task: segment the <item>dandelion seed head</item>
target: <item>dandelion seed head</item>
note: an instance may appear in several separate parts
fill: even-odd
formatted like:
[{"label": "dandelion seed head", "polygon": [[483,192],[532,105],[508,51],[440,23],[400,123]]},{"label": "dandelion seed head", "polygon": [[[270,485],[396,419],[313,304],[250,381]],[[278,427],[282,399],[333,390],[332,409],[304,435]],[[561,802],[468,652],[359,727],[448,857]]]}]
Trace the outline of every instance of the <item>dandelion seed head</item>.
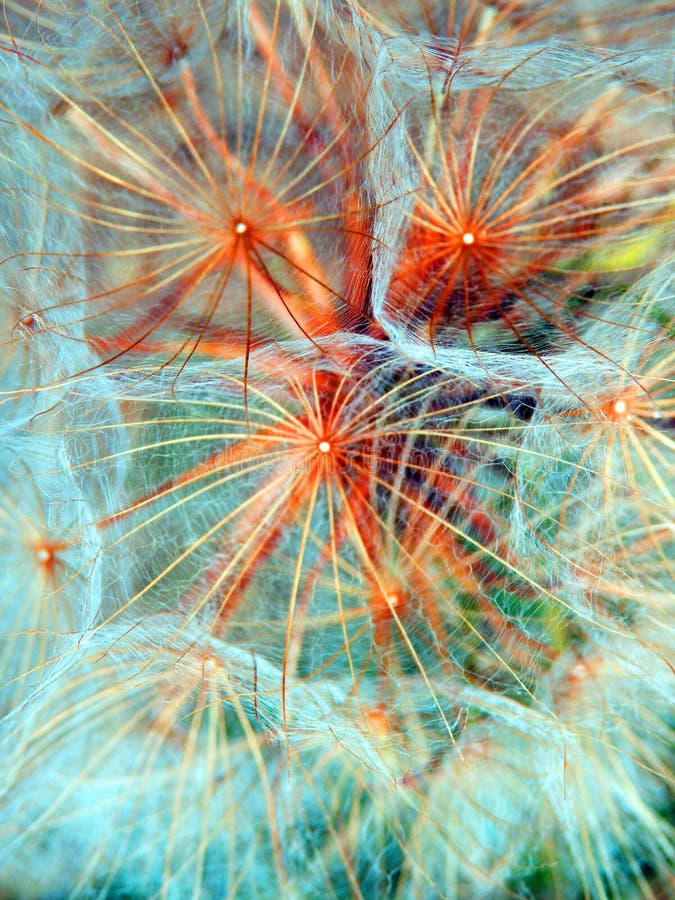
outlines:
[{"label": "dandelion seed head", "polygon": [[[658,53],[609,59],[605,31],[578,0],[540,16],[519,0],[498,13],[479,3],[353,3],[294,0],[132,4],[95,0],[42,4],[8,3],[0,59],[11,87],[0,103],[9,127],[0,160],[0,332],[0,405],[10,413],[0,431],[0,541],[9,563],[0,601],[3,830],[10,852],[0,851],[0,881],[43,896],[57,877],[70,894],[88,884],[123,885],[131,894],[214,894],[249,882],[254,893],[321,895],[327,891],[407,896],[464,891],[576,896],[586,884],[628,895],[667,875],[659,780],[667,771],[667,638],[659,620],[668,585],[667,450],[672,366],[667,346],[670,290],[653,264],[673,268],[662,234],[672,198],[665,189],[672,92]],[[597,741],[598,717],[620,723],[608,741]],[[119,849],[120,833],[136,842],[131,863]],[[650,24],[662,0],[645,0]]]}]

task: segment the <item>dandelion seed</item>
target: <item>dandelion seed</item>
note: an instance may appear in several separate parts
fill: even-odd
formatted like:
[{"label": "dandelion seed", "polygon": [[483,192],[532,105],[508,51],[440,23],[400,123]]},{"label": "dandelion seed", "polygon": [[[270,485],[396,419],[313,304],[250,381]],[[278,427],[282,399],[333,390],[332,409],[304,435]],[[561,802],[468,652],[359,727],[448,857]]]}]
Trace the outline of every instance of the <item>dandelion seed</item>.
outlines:
[{"label": "dandelion seed", "polygon": [[[495,86],[483,86],[478,73],[457,91],[452,82],[439,97],[433,87],[412,96],[406,116],[386,137],[400,157],[402,144],[407,145],[407,164],[401,159],[405,188],[396,197],[384,181],[380,215],[382,232],[402,233],[402,219],[408,218],[404,242],[392,272],[385,267],[394,257],[388,249],[374,251],[383,262],[375,289],[376,312],[390,335],[419,342],[422,336],[445,361],[444,350],[469,348],[477,355],[499,351],[521,352],[556,374],[555,354],[573,342],[604,359],[612,350],[589,342],[583,332],[590,323],[607,318],[607,307],[598,290],[633,281],[664,258],[668,248],[664,230],[671,202],[661,189],[670,166],[665,160],[673,141],[666,114],[667,92],[655,88],[646,97],[636,89],[617,90],[610,64],[591,63],[584,77],[554,78],[545,48],[528,50],[510,66],[494,70]],[[401,45],[401,68],[392,67],[387,85],[390,92],[405,84],[405,66],[415,73],[414,43],[408,60]],[[645,230],[654,235],[653,241],[643,242]],[[548,78],[555,79],[555,89],[545,86]]]},{"label": "dandelion seed", "polygon": [[[349,108],[343,97],[349,77],[347,62],[329,78],[321,59],[316,9],[308,26],[300,29],[285,18],[285,0],[259,5],[237,5],[232,14],[235,26],[223,36],[224,54],[217,52],[215,41],[223,25],[209,6],[188,20],[190,41],[202,45],[203,55],[185,55],[180,66],[168,66],[177,91],[146,67],[140,52],[146,36],[124,26],[124,17],[105,5],[94,25],[112,33],[121,53],[135,61],[136,88],[144,81],[147,98],[141,122],[138,109],[99,95],[57,65],[33,66],[42,90],[67,105],[54,134],[39,130],[8,104],[5,110],[38,151],[42,143],[59,159],[59,174],[44,178],[55,197],[69,196],[72,211],[57,199],[47,201],[50,212],[87,231],[88,248],[24,247],[28,257],[44,252],[66,264],[72,260],[91,260],[87,286],[41,306],[42,313],[60,314],[66,335],[81,331],[102,364],[136,352],[186,361],[193,354],[215,356],[222,341],[239,342],[244,360],[261,333],[314,338],[340,329],[343,319],[364,314],[369,212],[357,174],[361,158],[369,153],[364,130],[356,127],[360,99],[352,93]],[[162,6],[152,12],[171,35],[180,19]],[[263,64],[250,67],[252,46]],[[279,68],[281,46],[288,55],[287,66]]]}]

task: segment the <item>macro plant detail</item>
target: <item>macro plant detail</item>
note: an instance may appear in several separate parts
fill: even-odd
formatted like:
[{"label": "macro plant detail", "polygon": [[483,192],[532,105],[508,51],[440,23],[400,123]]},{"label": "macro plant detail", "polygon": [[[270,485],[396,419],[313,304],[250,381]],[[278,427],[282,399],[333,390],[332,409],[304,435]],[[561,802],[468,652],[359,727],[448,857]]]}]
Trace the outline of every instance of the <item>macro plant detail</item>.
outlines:
[{"label": "macro plant detail", "polygon": [[[89,517],[84,499],[66,473],[60,472],[55,476],[44,474],[48,466],[54,464],[54,444],[45,439],[42,449],[12,460],[9,442],[2,440],[3,495],[0,510],[0,544],[11,578],[2,602],[3,637],[2,654],[3,682],[3,712],[9,712],[31,688],[32,677],[39,678],[42,668],[57,662],[65,647],[72,646],[83,629],[94,622],[98,609],[96,553],[98,549],[98,535],[82,525]],[[89,556],[90,564],[82,566],[83,555]]]},{"label": "macro plant detail", "polygon": [[[414,193],[416,205],[410,213],[408,241],[390,287],[386,310],[405,322],[427,321],[431,343],[443,342],[443,332],[458,333],[476,349],[523,346],[533,354],[561,339],[583,341],[583,326],[610,305],[588,303],[597,290],[609,291],[616,279],[629,280],[658,256],[661,224],[668,219],[668,199],[663,194],[663,177],[672,178],[672,165],[654,178],[654,165],[671,136],[660,98],[639,93],[624,98],[606,76],[578,78],[557,84],[552,98],[550,91],[511,91],[508,72],[496,87],[459,94],[446,90],[442,109],[433,109],[432,151],[425,160],[415,135],[408,138],[411,154],[420,172],[423,189]],[[637,109],[645,139],[631,124]],[[653,102],[654,118],[648,115]]]},{"label": "macro plant detail", "polygon": [[[490,55],[447,43],[431,48],[392,40],[386,44],[377,88],[388,104],[394,90],[408,97],[407,106],[385,138],[380,155],[396,153],[399,165],[395,181],[386,170],[376,177],[381,203],[374,230],[395,235],[394,249],[383,244],[375,249],[376,267],[386,279],[373,301],[388,333],[426,342],[435,358],[455,358],[443,350],[469,346],[473,356],[501,349],[526,352],[553,372],[557,351],[575,341],[590,354],[607,354],[585,339],[585,332],[596,320],[611,319],[616,287],[625,290],[668,252],[663,226],[672,216],[672,204],[662,186],[672,183],[672,124],[664,101],[670,88],[630,77],[624,56],[588,52],[571,63],[571,74],[559,74],[557,45],[534,45],[490,62]],[[623,71],[627,84],[616,84]]]},{"label": "macro plant detail", "polygon": [[[79,285],[45,311],[65,313],[64,330],[81,329],[87,341],[109,362],[134,349],[172,359],[189,357],[199,343],[216,341],[215,354],[232,341],[237,354],[244,339],[248,351],[260,328],[277,337],[301,334],[311,338],[339,330],[343,319],[358,315],[363,302],[355,290],[365,266],[367,205],[359,195],[358,163],[366,151],[344,101],[344,69],[328,74],[317,51],[316,10],[306,27],[291,33],[280,3],[232,13],[233,21],[216,49],[218,18],[212,26],[205,8],[188,36],[202,47],[203,65],[195,70],[189,54],[173,60],[175,83],[169,91],[142,55],[119,9],[109,8],[107,27],[128,64],[134,85],[142,75],[144,102],[115,104],[103,91],[94,92],[84,75],[65,73],[57,48],[42,61],[24,59],[37,92],[52,98],[53,129],[42,133],[6,105],[5,112],[47,147],[51,165],[35,173],[58,198],[51,202],[63,209],[62,194],[75,202],[71,213],[82,221],[85,246],[80,254],[49,250],[55,265],[69,266],[71,257],[83,259],[88,269],[85,290]],[[41,257],[45,247],[25,249],[24,258]],[[65,165],[73,182],[53,178],[52,171],[61,172]],[[166,48],[175,55],[188,50],[180,45]],[[140,31],[142,19],[129,23]]]},{"label": "macro plant detail", "polygon": [[0,893],[13,897],[386,897],[661,898],[669,894],[672,867],[673,293],[673,65],[666,41],[673,11],[665,4],[554,2],[266,0],[155,2],[4,0],[0,22],[0,409],[0,542],[3,558],[0,660]]}]

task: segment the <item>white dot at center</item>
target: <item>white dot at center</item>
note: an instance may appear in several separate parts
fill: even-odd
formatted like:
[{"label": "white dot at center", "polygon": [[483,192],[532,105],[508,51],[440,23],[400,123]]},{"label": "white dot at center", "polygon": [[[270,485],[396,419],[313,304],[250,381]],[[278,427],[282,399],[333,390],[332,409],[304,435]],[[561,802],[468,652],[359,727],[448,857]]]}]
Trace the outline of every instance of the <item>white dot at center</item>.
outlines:
[{"label": "white dot at center", "polygon": [[475,242],[475,238],[473,234],[468,232],[463,235],[462,240],[465,245],[471,245]]},{"label": "white dot at center", "polygon": [[330,451],[330,444],[329,442],[324,440],[319,443],[318,448],[320,452],[325,453],[331,452]]},{"label": "white dot at center", "polygon": [[614,410],[616,414],[623,415],[626,411],[626,404],[624,400],[617,400],[614,405]]},{"label": "white dot at center", "polygon": [[236,234],[240,235],[244,234],[247,230],[247,226],[245,222],[240,221],[235,224],[234,230]]},{"label": "white dot at center", "polygon": [[39,562],[43,562],[43,563],[47,562],[51,559],[52,555],[50,550],[46,548],[40,548],[37,553],[37,557]]}]

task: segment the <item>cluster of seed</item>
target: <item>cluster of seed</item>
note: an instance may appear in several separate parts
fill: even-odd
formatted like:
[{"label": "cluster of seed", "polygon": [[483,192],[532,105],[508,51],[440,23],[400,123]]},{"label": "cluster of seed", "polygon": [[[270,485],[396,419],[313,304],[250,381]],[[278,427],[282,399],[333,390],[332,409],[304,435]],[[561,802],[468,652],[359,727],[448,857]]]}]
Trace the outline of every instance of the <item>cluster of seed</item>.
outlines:
[{"label": "cluster of seed", "polygon": [[668,792],[673,513],[673,57],[662,44],[674,16],[668,4],[553,2],[290,0],[41,0],[12,0],[0,16],[0,405],[0,544],[3,566],[0,600],[0,890],[9,896],[318,897],[665,897],[672,856]]}]

